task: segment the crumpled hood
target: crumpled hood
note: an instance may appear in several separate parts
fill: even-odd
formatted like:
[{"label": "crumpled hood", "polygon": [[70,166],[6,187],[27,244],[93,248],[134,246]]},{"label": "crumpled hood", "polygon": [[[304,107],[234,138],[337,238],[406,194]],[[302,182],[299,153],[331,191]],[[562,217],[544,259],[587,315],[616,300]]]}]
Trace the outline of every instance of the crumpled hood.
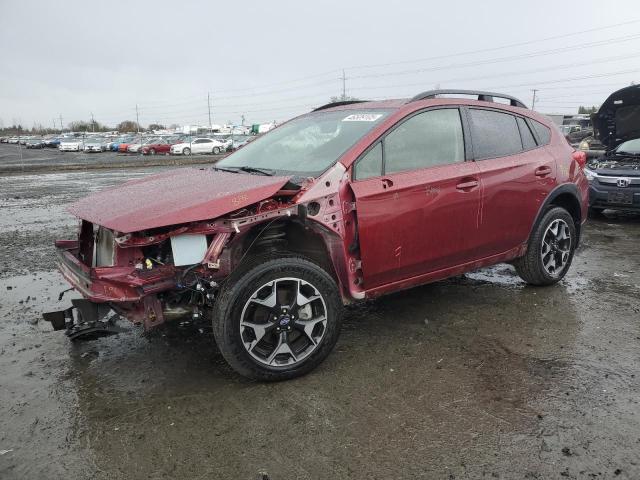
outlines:
[{"label": "crumpled hood", "polygon": [[291,177],[274,177],[189,168],[184,168],[165,172],[130,181],[120,186],[109,188],[84,198],[68,207],[69,212],[80,218],[121,233],[129,233],[149,229],[215,218],[271,197],[285,185]]},{"label": "crumpled hood", "polygon": [[623,142],[632,139],[640,137],[640,85],[633,85],[616,91],[607,98],[593,118],[594,130],[596,138],[605,146],[607,150],[611,150]]}]

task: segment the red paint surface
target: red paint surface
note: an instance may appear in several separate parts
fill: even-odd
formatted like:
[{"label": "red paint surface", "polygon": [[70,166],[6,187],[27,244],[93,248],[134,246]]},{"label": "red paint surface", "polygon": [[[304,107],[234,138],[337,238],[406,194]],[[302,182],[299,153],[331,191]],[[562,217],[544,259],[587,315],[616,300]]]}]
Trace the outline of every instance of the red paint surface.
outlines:
[{"label": "red paint surface", "polygon": [[202,220],[212,219],[268,198],[276,193],[286,184],[288,177],[273,177],[186,168],[174,170],[128,182],[120,186],[107,189],[84,198],[69,207],[69,212],[80,218],[122,233],[126,233]]}]

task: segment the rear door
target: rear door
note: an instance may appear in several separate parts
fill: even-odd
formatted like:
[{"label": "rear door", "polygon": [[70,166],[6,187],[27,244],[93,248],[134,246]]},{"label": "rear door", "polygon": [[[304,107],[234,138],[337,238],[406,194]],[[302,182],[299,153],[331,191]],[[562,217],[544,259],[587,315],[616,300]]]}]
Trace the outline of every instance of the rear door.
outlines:
[{"label": "rear door", "polygon": [[355,195],[360,251],[365,290],[464,263],[473,259],[479,208],[479,183],[477,166],[471,161],[466,161],[465,134],[466,126],[458,108],[439,108],[419,112],[401,122],[376,143],[353,165],[351,186]]},{"label": "rear door", "polygon": [[[533,222],[540,206],[555,183],[556,169],[554,158],[545,150],[542,135],[537,139],[537,132],[532,128],[534,120],[501,111],[481,108],[467,108],[474,154],[479,171],[482,189],[482,197],[479,236],[479,253],[482,258],[505,252],[521,244],[527,240]],[[547,127],[535,121],[535,123],[548,131]],[[546,143],[550,140],[547,134]]]}]

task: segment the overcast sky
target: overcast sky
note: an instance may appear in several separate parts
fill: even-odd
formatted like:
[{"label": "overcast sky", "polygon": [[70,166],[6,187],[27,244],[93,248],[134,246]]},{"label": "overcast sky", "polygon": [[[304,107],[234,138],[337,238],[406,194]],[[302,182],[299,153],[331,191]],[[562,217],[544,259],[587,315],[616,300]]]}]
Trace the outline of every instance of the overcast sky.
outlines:
[{"label": "overcast sky", "polygon": [[405,97],[435,87],[493,89],[519,96],[530,106],[533,87],[539,89],[536,111],[574,113],[580,104],[598,104],[611,92],[640,78],[640,14],[636,0],[563,2],[551,1],[451,1],[438,3],[421,0],[394,1],[350,0],[216,2],[212,1],[53,1],[0,0],[0,126],[19,122],[30,128],[35,122],[51,127],[61,114],[65,125],[74,120],[94,119],[110,125],[135,117],[135,106],[139,104],[140,122],[208,124],[207,92],[212,96],[213,123],[239,122],[243,113],[248,123],[285,119],[327,102],[330,96],[342,93],[342,68],[346,73],[346,94],[362,98]]}]

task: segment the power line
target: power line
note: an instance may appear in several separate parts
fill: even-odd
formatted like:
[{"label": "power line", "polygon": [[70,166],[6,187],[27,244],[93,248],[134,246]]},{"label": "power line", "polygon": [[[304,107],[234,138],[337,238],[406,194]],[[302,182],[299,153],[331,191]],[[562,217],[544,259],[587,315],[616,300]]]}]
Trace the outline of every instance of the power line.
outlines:
[{"label": "power line", "polygon": [[394,72],[377,73],[354,76],[350,77],[353,79],[366,78],[379,78],[391,76],[405,75],[452,69],[485,65],[549,55],[568,52],[578,49],[591,48],[597,46],[603,46],[640,39],[640,34],[628,35],[630,36],[616,37],[612,39],[586,43],[570,46],[522,54],[483,60],[458,64],[454,64]]},{"label": "power line", "polygon": [[[633,55],[624,55],[616,57],[609,57],[588,62],[579,62],[572,64],[567,64],[559,65],[537,69],[527,70],[521,70],[510,72],[503,72],[495,74],[473,77],[464,77],[442,80],[438,83],[451,83],[475,81],[499,77],[540,73],[578,67],[587,66],[615,61],[624,60],[635,57],[640,57],[640,53]],[[366,86],[356,86],[351,88],[354,90],[371,90],[392,88],[405,87],[423,87],[426,82],[414,83],[407,84]],[[540,82],[532,81],[526,84],[521,84],[516,86],[527,86],[536,85]],[[636,70],[630,70],[625,73],[632,73]],[[588,76],[586,78],[600,78]],[[608,76],[606,73],[600,76]],[[626,72],[619,72],[621,74]]]},{"label": "power line", "polygon": [[636,19],[625,22],[568,33],[539,39],[503,45],[500,46],[442,55],[427,57],[416,59],[376,64],[353,66],[347,67],[351,70],[390,66],[427,61],[446,59],[453,57],[471,55],[496,51],[539,43],[547,41],[556,40],[573,36],[605,30],[633,24],[640,23],[640,19]]}]

